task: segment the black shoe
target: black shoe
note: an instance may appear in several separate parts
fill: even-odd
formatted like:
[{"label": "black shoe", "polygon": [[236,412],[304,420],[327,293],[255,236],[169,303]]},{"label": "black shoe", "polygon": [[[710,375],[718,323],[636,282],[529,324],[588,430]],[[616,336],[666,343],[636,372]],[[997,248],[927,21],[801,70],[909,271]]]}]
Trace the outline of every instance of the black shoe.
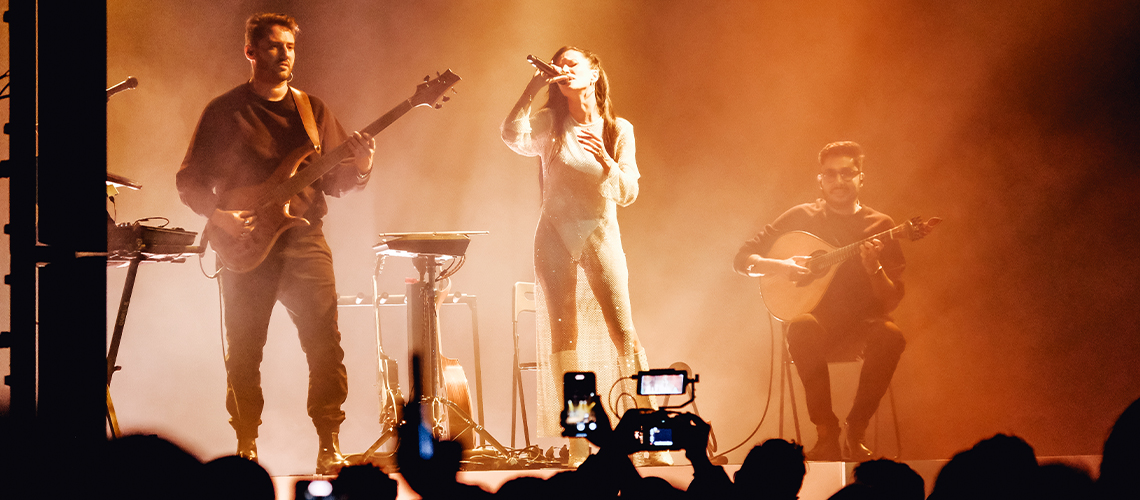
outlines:
[{"label": "black shoe", "polygon": [[327,434],[323,434],[319,436],[319,449],[317,459],[315,475],[336,475],[342,467],[351,465],[340,452],[339,448],[338,433],[334,432]]},{"label": "black shoe", "polygon": [[817,426],[818,436],[816,444],[806,455],[807,461],[842,461],[842,455],[839,442],[840,427],[836,426]]},{"label": "black shoe", "polygon": [[255,438],[239,438],[237,448],[236,455],[254,462],[257,463],[258,459],[256,443]]},{"label": "black shoe", "polygon": [[865,445],[865,436],[867,423],[854,423],[848,422],[845,442],[847,454],[851,461],[858,462],[863,462],[871,459],[874,453]]}]

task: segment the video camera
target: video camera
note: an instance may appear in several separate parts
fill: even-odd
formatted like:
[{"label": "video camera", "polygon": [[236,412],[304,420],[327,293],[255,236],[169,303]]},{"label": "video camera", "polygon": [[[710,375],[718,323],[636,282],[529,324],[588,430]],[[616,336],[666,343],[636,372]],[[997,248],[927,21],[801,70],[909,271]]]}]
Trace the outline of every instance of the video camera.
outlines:
[{"label": "video camera", "polygon": [[688,406],[695,398],[695,383],[699,381],[699,374],[690,379],[686,371],[673,369],[655,369],[639,373],[633,377],[637,382],[638,395],[669,396],[685,394],[687,388],[691,386],[690,398],[680,405],[670,406],[661,405],[658,410],[636,408],[628,411],[622,416],[622,421],[632,419],[634,429],[632,437],[638,451],[683,450],[685,444],[692,442],[691,436],[694,415],[671,410]]},{"label": "video camera", "polygon": [[[694,414],[671,411],[689,405],[695,398],[695,383],[699,381],[699,374],[689,378],[687,371],[672,369],[656,369],[640,372],[632,377],[637,383],[637,394],[647,396],[669,396],[685,394],[687,389],[691,388],[689,399],[680,405],[660,406],[657,410],[636,408],[627,411],[622,417],[617,430],[623,432],[632,429],[631,434],[616,436],[626,443],[628,448],[637,451],[682,450],[686,444],[693,442],[690,438],[694,428],[693,420],[698,418]],[[587,437],[596,430],[597,412],[603,409],[594,407],[593,397],[596,393],[594,374],[587,372],[569,372],[564,375],[564,398],[565,406],[562,413],[563,436],[574,437]]]}]

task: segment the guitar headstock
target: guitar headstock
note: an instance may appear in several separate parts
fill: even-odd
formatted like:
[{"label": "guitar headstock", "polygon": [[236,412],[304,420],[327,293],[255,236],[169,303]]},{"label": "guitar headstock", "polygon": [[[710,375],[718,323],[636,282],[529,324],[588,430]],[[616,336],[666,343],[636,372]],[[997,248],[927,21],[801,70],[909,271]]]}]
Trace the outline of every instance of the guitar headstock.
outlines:
[{"label": "guitar headstock", "polygon": [[447,102],[450,98],[444,95],[448,90],[458,82],[461,78],[448,69],[442,74],[437,73],[437,77],[433,79],[429,76],[424,76],[424,83],[417,85],[417,91],[409,100],[413,107],[420,106],[429,106],[439,109],[443,105],[436,101]]},{"label": "guitar headstock", "polygon": [[904,227],[906,236],[912,241],[916,241],[928,235],[934,227],[938,225],[943,220],[937,217],[932,217],[925,221],[920,217],[915,217],[906,222]]}]

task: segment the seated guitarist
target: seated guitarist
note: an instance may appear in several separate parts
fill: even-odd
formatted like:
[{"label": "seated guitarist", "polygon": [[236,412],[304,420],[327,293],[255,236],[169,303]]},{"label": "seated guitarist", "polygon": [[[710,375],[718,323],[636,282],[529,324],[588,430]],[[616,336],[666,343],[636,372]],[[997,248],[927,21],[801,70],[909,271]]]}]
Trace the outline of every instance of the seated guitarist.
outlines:
[{"label": "seated guitarist", "polygon": [[256,267],[241,273],[227,269],[221,273],[226,329],[227,409],[237,436],[237,454],[250,459],[257,459],[256,442],[264,402],[260,382],[260,367],[272,309],[278,300],[285,306],[296,327],[309,368],[308,412],[317,430],[319,445],[316,474],[330,474],[346,463],[336,439],[345,414],[340,408],[347,396],[347,378],[337,321],[337,301],[331,252],[321,230],[321,219],[327,212],[324,195],[337,196],[364,186],[371,171],[375,141],[358,133],[349,136],[320,100],[295,93],[291,88],[297,25],[292,17],[278,14],[258,14],[247,20],[245,54],[252,67],[251,79],[210,102],[202,115],[176,180],[182,201],[200,215],[209,217],[213,228],[237,238],[248,236],[264,217],[247,207],[243,210],[222,210],[219,201],[231,193],[265,184],[290,152],[316,143],[327,152],[347,141],[353,155],[294,197],[291,207],[313,224],[286,230]]},{"label": "seated guitarist", "polygon": [[[854,404],[846,419],[848,459],[860,461],[870,458],[873,453],[865,446],[865,431],[889,385],[905,345],[904,336],[888,314],[897,306],[904,293],[902,278],[905,262],[897,241],[875,239],[860,246],[858,256],[841,264],[816,307],[790,319],[787,324],[787,344],[804,386],[810,419],[817,426],[818,440],[807,458],[818,461],[837,461],[844,458],[840,446],[840,423],[832,408],[828,360],[839,353],[861,352],[864,360]],[[822,193],[821,199],[792,207],[742,246],[734,261],[734,270],[746,276],[777,276],[798,281],[809,274],[804,255],[780,260],[764,257],[775,241],[789,231],[805,231],[837,247],[851,244],[891,228],[895,224],[890,217],[860,203],[859,194],[865,178],[862,148],[855,142],[837,142],[825,146],[818,155],[821,169],[817,177]],[[765,302],[778,298],[765,296]]]}]

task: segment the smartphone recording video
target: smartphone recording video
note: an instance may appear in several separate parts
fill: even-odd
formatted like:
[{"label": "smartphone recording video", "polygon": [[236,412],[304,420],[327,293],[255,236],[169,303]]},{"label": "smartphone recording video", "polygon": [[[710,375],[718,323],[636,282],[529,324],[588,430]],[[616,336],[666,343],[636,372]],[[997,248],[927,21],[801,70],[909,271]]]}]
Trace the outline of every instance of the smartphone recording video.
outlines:
[{"label": "smartphone recording video", "polygon": [[342,497],[335,492],[331,482],[324,480],[302,480],[295,483],[295,500],[336,500]]},{"label": "smartphone recording video", "polygon": [[639,375],[638,384],[638,395],[677,395],[684,394],[687,380],[686,372],[678,370],[668,369],[652,370],[647,372],[643,372]]},{"label": "smartphone recording video", "polygon": [[683,449],[681,442],[678,438],[683,437],[690,431],[687,419],[680,414],[670,411],[646,409],[632,409],[623,416],[623,423],[627,418],[632,420],[637,424],[633,434],[636,449],[649,451],[672,450],[679,450]]},{"label": "smartphone recording video", "polygon": [[562,435],[566,437],[586,437],[597,428],[596,411],[602,411],[594,406],[594,397],[596,393],[596,382],[595,375],[590,372],[568,372],[564,374],[563,389],[565,405],[562,412]]}]

